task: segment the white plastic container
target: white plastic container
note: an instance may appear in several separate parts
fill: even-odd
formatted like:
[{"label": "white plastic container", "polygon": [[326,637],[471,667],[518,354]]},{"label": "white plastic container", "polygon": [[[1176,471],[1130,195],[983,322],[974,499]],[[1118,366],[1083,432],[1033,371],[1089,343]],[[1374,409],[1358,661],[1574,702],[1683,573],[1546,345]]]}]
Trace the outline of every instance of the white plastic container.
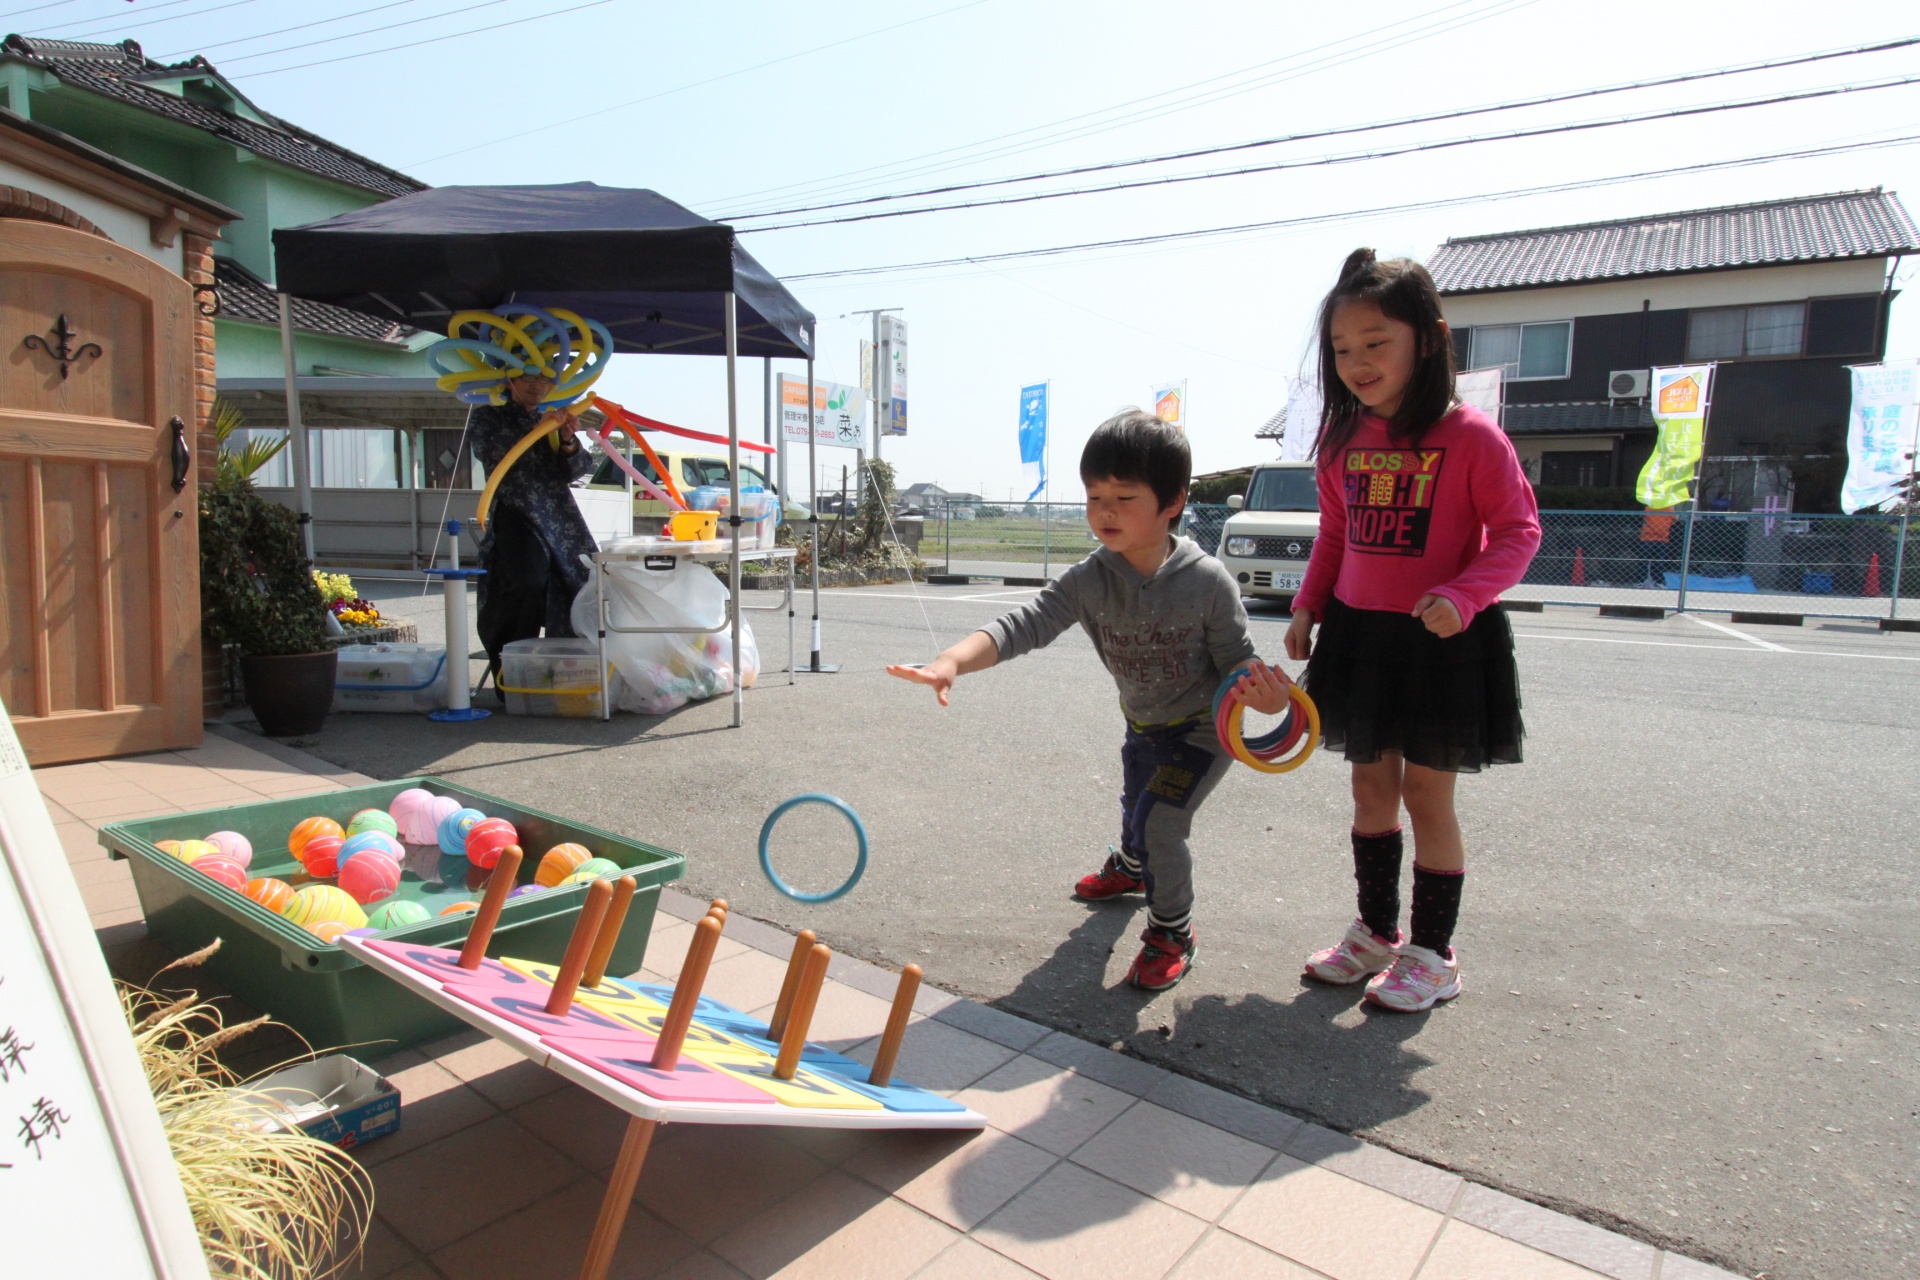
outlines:
[{"label": "white plastic container", "polygon": [[508,715],[599,718],[602,714],[604,692],[596,643],[585,639],[531,639],[508,643],[503,650],[499,685]]},{"label": "white plastic container", "polygon": [[430,712],[446,705],[446,667],[444,646],[413,643],[387,643],[372,645],[347,645],[338,650],[333,711],[406,713],[414,714]]}]

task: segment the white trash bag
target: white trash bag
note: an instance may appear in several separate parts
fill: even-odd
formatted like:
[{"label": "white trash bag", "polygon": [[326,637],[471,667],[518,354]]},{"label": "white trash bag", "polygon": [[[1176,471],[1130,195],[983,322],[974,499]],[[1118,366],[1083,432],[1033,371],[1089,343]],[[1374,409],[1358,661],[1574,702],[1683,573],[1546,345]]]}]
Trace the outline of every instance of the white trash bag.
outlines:
[{"label": "white trash bag", "polygon": [[[708,567],[678,559],[672,569],[650,569],[632,561],[607,565],[606,592],[608,622],[613,626],[686,628],[686,633],[636,634],[607,633],[607,656],[622,678],[618,709],[653,715],[665,714],[691,701],[732,693],[734,666],[731,633],[700,634],[701,630],[719,626],[726,616],[727,588]],[[598,634],[595,584],[591,577],[572,605],[571,620],[576,634],[590,638]],[[743,687],[751,687],[759,672],[759,658],[751,630],[742,620]]]}]

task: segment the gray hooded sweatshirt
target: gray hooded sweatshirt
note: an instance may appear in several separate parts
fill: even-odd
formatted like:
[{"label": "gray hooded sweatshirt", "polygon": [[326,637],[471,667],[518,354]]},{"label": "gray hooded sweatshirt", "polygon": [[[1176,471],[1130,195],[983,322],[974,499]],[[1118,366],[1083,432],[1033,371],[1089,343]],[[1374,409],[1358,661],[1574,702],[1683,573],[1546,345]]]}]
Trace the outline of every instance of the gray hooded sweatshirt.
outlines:
[{"label": "gray hooded sweatshirt", "polygon": [[1143,578],[1122,556],[1103,547],[1065,572],[1031,601],[982,628],[996,644],[1001,662],[1045,646],[1077,621],[1082,626],[1117,685],[1124,713],[1132,722],[1149,725],[1172,724],[1209,711],[1214,693],[1228,672],[1256,656],[1238,589],[1224,566],[1189,539],[1174,536],[1169,557],[1151,577]]}]

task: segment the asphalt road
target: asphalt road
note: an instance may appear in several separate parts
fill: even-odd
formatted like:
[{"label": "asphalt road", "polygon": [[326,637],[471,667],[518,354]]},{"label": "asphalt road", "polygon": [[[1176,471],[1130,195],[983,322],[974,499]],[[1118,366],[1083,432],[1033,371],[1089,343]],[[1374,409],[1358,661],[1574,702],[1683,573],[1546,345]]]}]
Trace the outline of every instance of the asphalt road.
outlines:
[{"label": "asphalt road", "polygon": [[[934,982],[1736,1270],[1786,1280],[1920,1275],[1913,1151],[1920,1150],[1920,931],[1911,803],[1920,769],[1920,639],[1853,624],[1727,629],[1721,620],[1605,621],[1582,609],[1517,615],[1529,761],[1461,782],[1471,868],[1459,936],[1467,995],[1429,1016],[1368,1012],[1354,992],[1301,982],[1302,955],[1335,940],[1353,913],[1345,768],[1328,757],[1279,778],[1235,768],[1197,822],[1199,964],[1185,984],[1154,999],[1120,985],[1145,913],[1137,902],[1088,907],[1069,892],[1115,837],[1120,722],[1111,685],[1077,630],[1041,653],[961,682],[951,708],[881,673],[884,662],[922,659],[947,642],[1029,593],[897,586],[826,594],[826,651],[841,675],[764,676],[736,732],[723,699],[658,720],[624,715],[609,723],[503,718],[453,727],[402,716],[335,716],[309,750],[382,778],[430,771],[684,851],[688,888],[787,927],[815,927],[835,948],[896,966],[917,960]],[[860,811],[874,839],[866,880],[840,903],[811,908],[778,896],[759,874],[754,843],[763,818],[784,798],[813,789],[840,794]],[[789,880],[820,887],[845,875],[852,845],[839,818],[805,810],[781,828],[776,847]],[[1283,617],[1255,620],[1261,652],[1278,657]],[[394,600],[435,635],[438,603]],[[765,626],[762,645],[777,666],[783,638]]]}]

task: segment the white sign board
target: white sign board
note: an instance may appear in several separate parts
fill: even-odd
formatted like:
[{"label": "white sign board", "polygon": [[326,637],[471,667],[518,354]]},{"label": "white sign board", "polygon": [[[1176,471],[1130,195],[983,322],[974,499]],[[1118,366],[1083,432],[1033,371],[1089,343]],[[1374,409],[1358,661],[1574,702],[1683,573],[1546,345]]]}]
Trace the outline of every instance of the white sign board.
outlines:
[{"label": "white sign board", "polygon": [[[816,379],[814,385],[813,431],[816,445],[855,448],[863,447],[866,425],[866,401],[859,389],[842,384]],[[808,439],[807,382],[781,375],[780,396],[782,433],[785,439],[802,443]]]},{"label": "white sign board", "polygon": [[4,708],[0,708],[0,1190],[0,1274],[21,1277],[205,1278],[208,1274],[164,1135],[120,1005],[61,845]]},{"label": "white sign board", "polygon": [[881,378],[878,400],[883,435],[905,436],[907,432],[908,379],[907,374],[907,324],[902,318],[884,314],[880,319],[881,344],[879,373]]}]

